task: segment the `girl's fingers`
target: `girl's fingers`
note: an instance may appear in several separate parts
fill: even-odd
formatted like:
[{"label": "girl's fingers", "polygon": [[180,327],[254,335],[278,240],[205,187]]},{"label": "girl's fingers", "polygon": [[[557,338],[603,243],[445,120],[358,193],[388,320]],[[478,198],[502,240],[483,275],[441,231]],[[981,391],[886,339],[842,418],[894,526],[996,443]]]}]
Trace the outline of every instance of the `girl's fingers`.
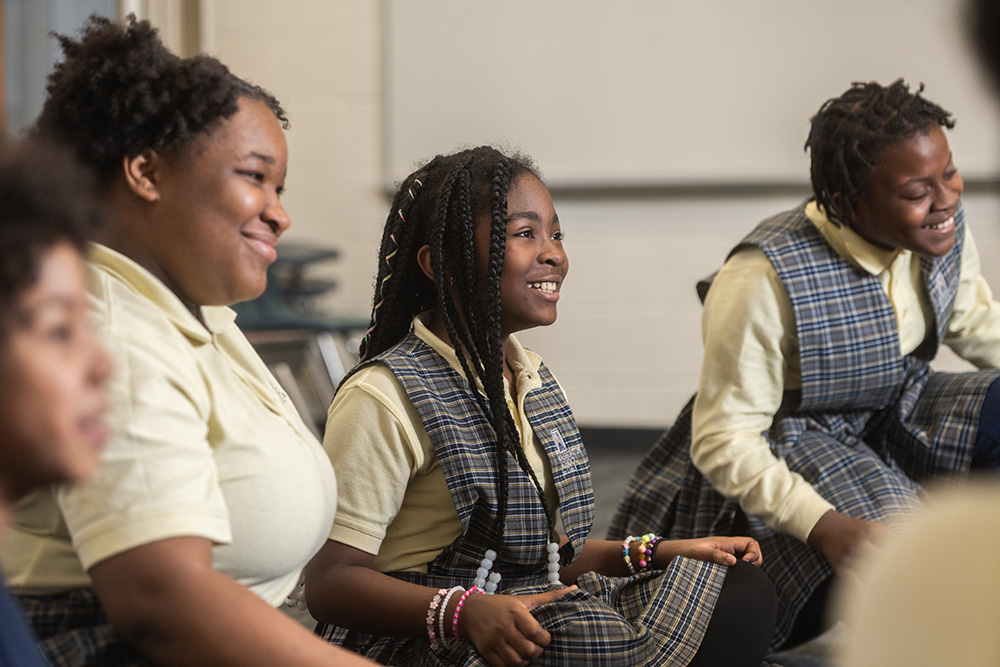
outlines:
[{"label": "girl's fingers", "polygon": [[530,610],[535,608],[543,604],[550,602],[576,590],[577,590],[577,585],[568,586],[568,587],[545,591],[541,593],[525,596],[523,598],[526,608]]}]

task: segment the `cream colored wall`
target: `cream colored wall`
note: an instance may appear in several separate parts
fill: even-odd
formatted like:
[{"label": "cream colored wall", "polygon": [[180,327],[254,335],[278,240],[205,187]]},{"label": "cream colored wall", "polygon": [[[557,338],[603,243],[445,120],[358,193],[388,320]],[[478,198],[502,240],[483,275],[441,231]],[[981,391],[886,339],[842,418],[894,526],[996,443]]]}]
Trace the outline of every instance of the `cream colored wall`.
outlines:
[{"label": "cream colored wall", "polygon": [[[556,206],[567,233],[572,270],[560,301],[560,320],[549,329],[527,332],[521,338],[544,356],[565,386],[581,424],[650,427],[667,426],[697,385],[701,359],[700,308],[694,292],[694,281],[716,269],[731,245],[763,217],[797,204],[795,194],[712,198],[675,197],[593,200],[557,198]],[[383,196],[381,3],[374,0],[203,0],[204,43],[236,72],[272,90],[288,108],[293,125],[288,134],[291,156],[286,203],[295,223],[287,239],[338,247],[343,258],[330,272],[341,284],[328,306],[344,313],[368,314],[379,233],[388,208]],[[990,195],[968,196],[966,203],[992,284],[1000,286],[1000,200]]]},{"label": "cream colored wall", "polygon": [[203,25],[210,31],[202,38],[209,51],[226,63],[234,72],[273,92],[287,109],[292,128],[287,132],[290,156],[285,203],[294,223],[286,239],[339,248],[342,258],[324,269],[327,276],[337,280],[339,287],[328,305],[340,312],[367,315],[370,305],[373,267],[386,207],[382,192],[381,123],[380,3],[374,0],[316,0],[288,2],[273,0],[210,0],[203,3]]}]

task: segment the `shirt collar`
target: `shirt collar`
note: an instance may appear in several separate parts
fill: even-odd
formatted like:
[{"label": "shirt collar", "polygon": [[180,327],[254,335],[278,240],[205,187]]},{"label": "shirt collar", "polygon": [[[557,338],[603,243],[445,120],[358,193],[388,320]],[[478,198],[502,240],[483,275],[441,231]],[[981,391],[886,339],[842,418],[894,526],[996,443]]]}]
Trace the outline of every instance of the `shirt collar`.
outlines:
[{"label": "shirt collar", "polygon": [[[457,356],[452,346],[436,335],[428,326],[432,312],[428,311],[416,316],[413,321],[414,334],[438,353],[453,367],[460,373],[464,374]],[[541,356],[523,347],[514,335],[510,335],[507,361],[515,373],[529,372],[536,377],[541,363]],[[478,389],[483,390],[482,384],[477,376],[476,381]]]},{"label": "shirt collar", "polygon": [[231,308],[224,306],[200,306],[203,324],[166,285],[146,269],[128,257],[106,246],[96,243],[91,243],[88,252],[87,261],[96,268],[113,275],[151,301],[181,330],[190,338],[206,342],[214,335],[221,333],[235,322],[236,314]]},{"label": "shirt collar", "polygon": [[871,243],[852,230],[848,225],[832,223],[825,211],[814,199],[805,206],[805,214],[836,252],[846,260],[871,274],[876,276],[887,270],[900,255],[911,251],[900,249],[883,249]]}]

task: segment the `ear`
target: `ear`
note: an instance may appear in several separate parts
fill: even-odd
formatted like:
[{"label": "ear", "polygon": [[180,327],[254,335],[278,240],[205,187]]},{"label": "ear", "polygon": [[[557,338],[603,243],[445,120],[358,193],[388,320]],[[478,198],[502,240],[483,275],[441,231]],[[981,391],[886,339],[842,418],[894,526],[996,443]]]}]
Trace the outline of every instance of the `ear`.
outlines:
[{"label": "ear", "polygon": [[418,250],[417,257],[417,262],[423,273],[433,282],[434,280],[434,275],[431,258],[431,252],[429,246],[425,244]]},{"label": "ear", "polygon": [[157,152],[152,149],[145,149],[138,155],[134,157],[124,156],[123,161],[123,173],[128,188],[135,194],[145,201],[152,203],[159,201],[160,195],[158,188],[158,177],[162,163],[162,159]]}]

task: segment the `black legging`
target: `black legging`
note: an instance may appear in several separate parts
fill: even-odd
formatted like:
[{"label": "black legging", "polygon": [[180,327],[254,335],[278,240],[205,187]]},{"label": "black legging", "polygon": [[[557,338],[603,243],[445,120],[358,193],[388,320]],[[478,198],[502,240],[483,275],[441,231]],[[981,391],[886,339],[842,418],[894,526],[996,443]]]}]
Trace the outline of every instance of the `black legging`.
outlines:
[{"label": "black legging", "polygon": [[773,585],[761,568],[742,561],[729,568],[704,637],[690,667],[760,667],[775,629],[777,609],[777,596]]},{"label": "black legging", "polygon": [[989,387],[983,401],[978,424],[976,441],[972,461],[972,468],[981,468],[994,469],[1000,467],[1000,380],[996,380]]}]

